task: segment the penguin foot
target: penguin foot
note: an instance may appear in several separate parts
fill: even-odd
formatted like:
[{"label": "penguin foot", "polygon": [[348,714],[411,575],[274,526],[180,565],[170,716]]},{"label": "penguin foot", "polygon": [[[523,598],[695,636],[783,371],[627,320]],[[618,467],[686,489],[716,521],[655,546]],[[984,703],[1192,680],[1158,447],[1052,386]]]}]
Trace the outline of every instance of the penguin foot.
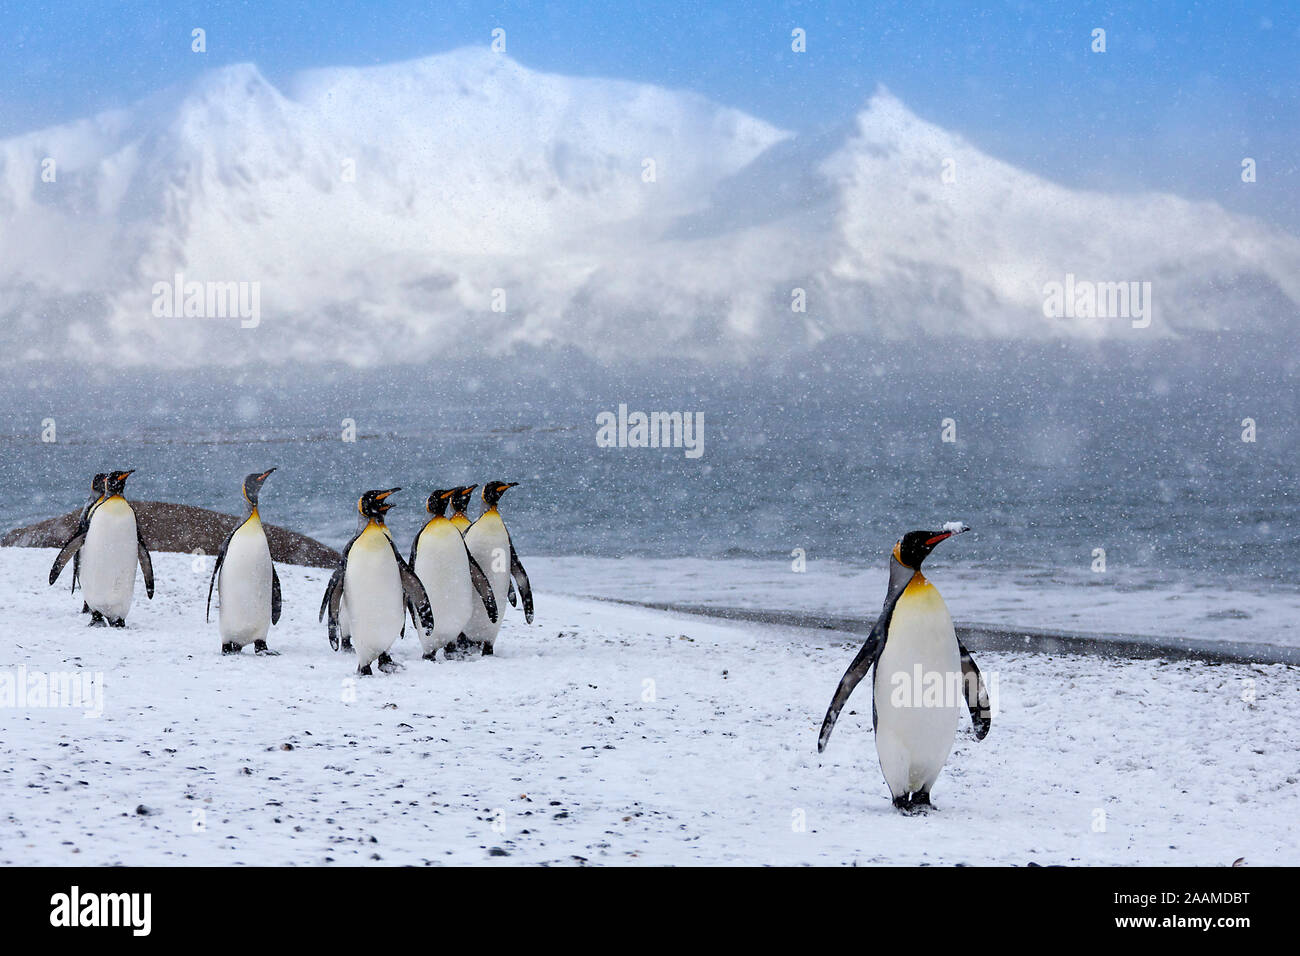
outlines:
[{"label": "penguin foot", "polygon": [[88,624],[91,627],[105,627],[107,623],[104,617],[100,612],[91,610],[91,618]]},{"label": "penguin foot", "polygon": [[257,640],[254,645],[256,654],[264,656],[279,656],[279,652],[270,649],[265,640]]},{"label": "penguin foot", "polygon": [[935,809],[931,804],[928,792],[917,791],[911,794],[895,797],[893,801],[894,808],[907,815],[925,814]]},{"label": "penguin foot", "polygon": [[493,645],[485,642],[482,646],[482,656],[491,656],[494,654]]},{"label": "penguin foot", "polygon": [[354,648],[350,638],[346,636],[342,638],[341,645],[341,649],[344,651],[354,651]]},{"label": "penguin foot", "polygon": [[116,619],[109,619],[108,623],[111,628],[125,628],[125,622],[124,618],[120,618]]},{"label": "penguin foot", "polygon": [[223,655],[239,654],[242,650],[242,646],[234,642],[226,642],[221,645],[221,651]]},{"label": "penguin foot", "polygon": [[393,673],[403,668],[401,664],[396,663],[386,652],[378,658],[378,666],[381,671],[385,673]]},{"label": "penguin foot", "polygon": [[474,652],[478,652],[482,653],[483,643],[472,640],[462,633],[456,640],[455,645],[458,656],[466,656]]},{"label": "penguin foot", "polygon": [[358,666],[357,674],[363,676],[373,676],[371,665],[369,663],[363,667]]},{"label": "penguin foot", "polygon": [[83,607],[81,613],[86,614],[92,613],[88,603],[83,602]]},{"label": "penguin foot", "polygon": [[422,657],[423,660],[433,661],[437,661],[437,653],[436,648],[435,650],[423,654]]}]

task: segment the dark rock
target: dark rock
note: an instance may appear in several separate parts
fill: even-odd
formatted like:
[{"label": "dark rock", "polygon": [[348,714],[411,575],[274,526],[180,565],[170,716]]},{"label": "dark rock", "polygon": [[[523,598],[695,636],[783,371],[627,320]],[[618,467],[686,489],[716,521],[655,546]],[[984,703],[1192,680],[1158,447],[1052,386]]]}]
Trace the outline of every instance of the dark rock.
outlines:
[{"label": "dark rock", "polygon": [[[163,502],[131,501],[142,534],[153,551],[190,553],[199,550],[208,555],[216,555],[224,539],[242,518],[192,506]],[[340,560],[339,552],[309,537],[269,524],[264,524],[273,560],[280,563],[312,567],[335,568]],[[11,530],[0,538],[0,546],[59,548],[75,530],[79,509],[23,528]]]}]

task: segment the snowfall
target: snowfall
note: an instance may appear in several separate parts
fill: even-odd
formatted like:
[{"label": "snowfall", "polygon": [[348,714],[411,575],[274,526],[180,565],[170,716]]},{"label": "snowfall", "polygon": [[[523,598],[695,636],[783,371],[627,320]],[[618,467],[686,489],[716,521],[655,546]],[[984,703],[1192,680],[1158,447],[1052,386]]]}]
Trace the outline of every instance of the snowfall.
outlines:
[{"label": "snowfall", "polygon": [[[0,672],[0,864],[331,864],[644,865],[1117,864],[1268,865],[1300,863],[1300,671],[1280,664],[1219,664],[993,652],[976,655],[996,700],[991,734],[977,743],[965,718],[928,815],[906,817],[893,810],[876,761],[866,684],[849,703],[823,756],[816,753],[816,734],[831,694],[861,640],[852,634],[726,621],[556,594],[539,574],[534,625],[509,608],[494,658],[424,662],[413,634],[394,645],[399,672],[357,679],[352,657],[331,651],[316,613],[329,572],[281,565],[285,613],[268,640],[281,656],[221,656],[216,623],[203,622],[210,559],[156,553],[156,598],[146,601],[140,580],[126,630],[90,629],[65,578],[46,586],[53,550],[2,549],[0,611],[5,633]],[[46,675],[72,673],[103,694],[53,707],[36,693]]]}]

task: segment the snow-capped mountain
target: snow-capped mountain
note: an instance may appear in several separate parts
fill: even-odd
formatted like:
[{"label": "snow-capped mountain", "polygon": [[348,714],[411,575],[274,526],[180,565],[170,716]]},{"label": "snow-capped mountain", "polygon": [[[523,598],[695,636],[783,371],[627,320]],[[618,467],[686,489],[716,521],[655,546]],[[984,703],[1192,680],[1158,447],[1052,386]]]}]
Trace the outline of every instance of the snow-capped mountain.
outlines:
[{"label": "snow-capped mountain", "polygon": [[[485,50],[462,50],[387,67],[307,70],[276,89],[251,64],[227,67],[123,109],[0,142],[0,346],[7,361],[77,360],[176,365],[290,360],[370,363],[424,360],[447,349],[503,351],[519,344],[574,347],[606,360],[674,355],[723,360],[816,343],[839,334],[1052,337],[1167,336],[1194,329],[1294,327],[1300,295],[1300,240],[1211,204],[1162,195],[1107,195],[1066,189],[982,154],[963,140],[914,116],[886,91],[878,91],[847,130],[802,139],[698,96],[643,84],[542,74]],[[1044,314],[1045,286],[1079,282],[1151,282],[1152,323],[1139,331],[1125,318]]]}]

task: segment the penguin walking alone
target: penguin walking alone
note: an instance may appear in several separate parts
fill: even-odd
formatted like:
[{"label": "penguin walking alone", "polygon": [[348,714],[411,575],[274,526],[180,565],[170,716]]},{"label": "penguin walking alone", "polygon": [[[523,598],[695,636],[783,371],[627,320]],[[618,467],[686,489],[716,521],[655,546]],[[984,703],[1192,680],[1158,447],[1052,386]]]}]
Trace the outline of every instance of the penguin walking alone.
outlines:
[{"label": "penguin walking alone", "polygon": [[210,582],[205,621],[210,620],[210,609],[214,585],[217,589],[219,608],[219,628],[222,654],[238,654],[250,643],[254,644],[256,654],[276,656],[278,652],[269,649],[266,639],[270,626],[278,623],[281,615],[281,588],[259,512],[259,495],[264,482],[277,469],[273,468],[261,473],[250,474],[243,480],[242,491],[247,513],[245,519],[224,540],[215,561]]},{"label": "penguin walking alone", "polygon": [[386,673],[399,668],[388,653],[393,643],[404,630],[405,615],[409,611],[423,641],[431,636],[436,623],[424,588],[417,576],[400,554],[385,524],[385,513],[393,507],[385,500],[401,488],[368,491],[358,500],[358,511],[364,524],[344,549],[340,563],[327,585],[321,608],[321,618],[328,614],[328,635],[332,647],[338,651],[340,632],[340,605],[346,600],[352,639],[358,658],[358,674],[370,676],[372,662]]},{"label": "penguin walking alone", "polygon": [[[78,518],[77,529],[80,530],[88,526],[89,516],[94,507],[104,499],[106,482],[108,475],[104,473],[99,473],[92,478],[92,493],[83,507]],[[73,554],[73,572],[71,590],[74,594],[80,578],[80,550]],[[82,613],[89,615],[90,611],[89,605],[83,601]]]},{"label": "penguin walking alone", "polygon": [[437,626],[430,637],[420,636],[425,659],[435,660],[438,650],[456,641],[470,620],[474,603],[480,600],[490,621],[497,621],[498,611],[490,582],[475,559],[470,554],[464,538],[445,513],[449,500],[457,490],[435,490],[427,499],[426,510],[431,517],[413,541],[408,562],[424,586]]},{"label": "penguin walking alone", "polygon": [[154,576],[148,548],[139,531],[134,511],[123,496],[126,481],[133,470],[111,472],[105,477],[105,497],[88,510],[86,518],[60,550],[49,573],[49,583],[53,585],[67,562],[80,551],[80,576],[85,602],[91,613],[90,626],[123,627],[132,602],[137,561],[142,571],[148,598],[152,599],[154,591]]},{"label": "penguin walking alone", "polygon": [[[500,500],[505,491],[519,484],[494,481],[483,485],[482,496],[486,509],[465,534],[465,541],[470,554],[488,576],[498,609],[503,609],[512,576],[518,585],[527,624],[533,621],[533,602],[529,580],[514,548],[507,528],[498,510]],[[475,602],[464,636],[470,646],[481,645],[483,656],[492,655],[500,627],[500,615],[495,619],[490,619],[484,607]]]},{"label": "penguin walking alone", "polygon": [[839,714],[855,687],[874,665],[873,694],[873,725],[880,764],[896,808],[908,814],[930,808],[930,792],[952,749],[960,713],[959,697],[964,698],[972,719],[976,739],[983,740],[991,727],[991,709],[982,677],[969,652],[957,638],[948,609],[938,591],[920,571],[921,564],[940,542],[970,529],[953,521],[941,531],[911,531],[895,545],[890,563],[890,578],[883,609],[865,642],[840,681],[824,719],[818,741],[818,753],[824,751]]}]

